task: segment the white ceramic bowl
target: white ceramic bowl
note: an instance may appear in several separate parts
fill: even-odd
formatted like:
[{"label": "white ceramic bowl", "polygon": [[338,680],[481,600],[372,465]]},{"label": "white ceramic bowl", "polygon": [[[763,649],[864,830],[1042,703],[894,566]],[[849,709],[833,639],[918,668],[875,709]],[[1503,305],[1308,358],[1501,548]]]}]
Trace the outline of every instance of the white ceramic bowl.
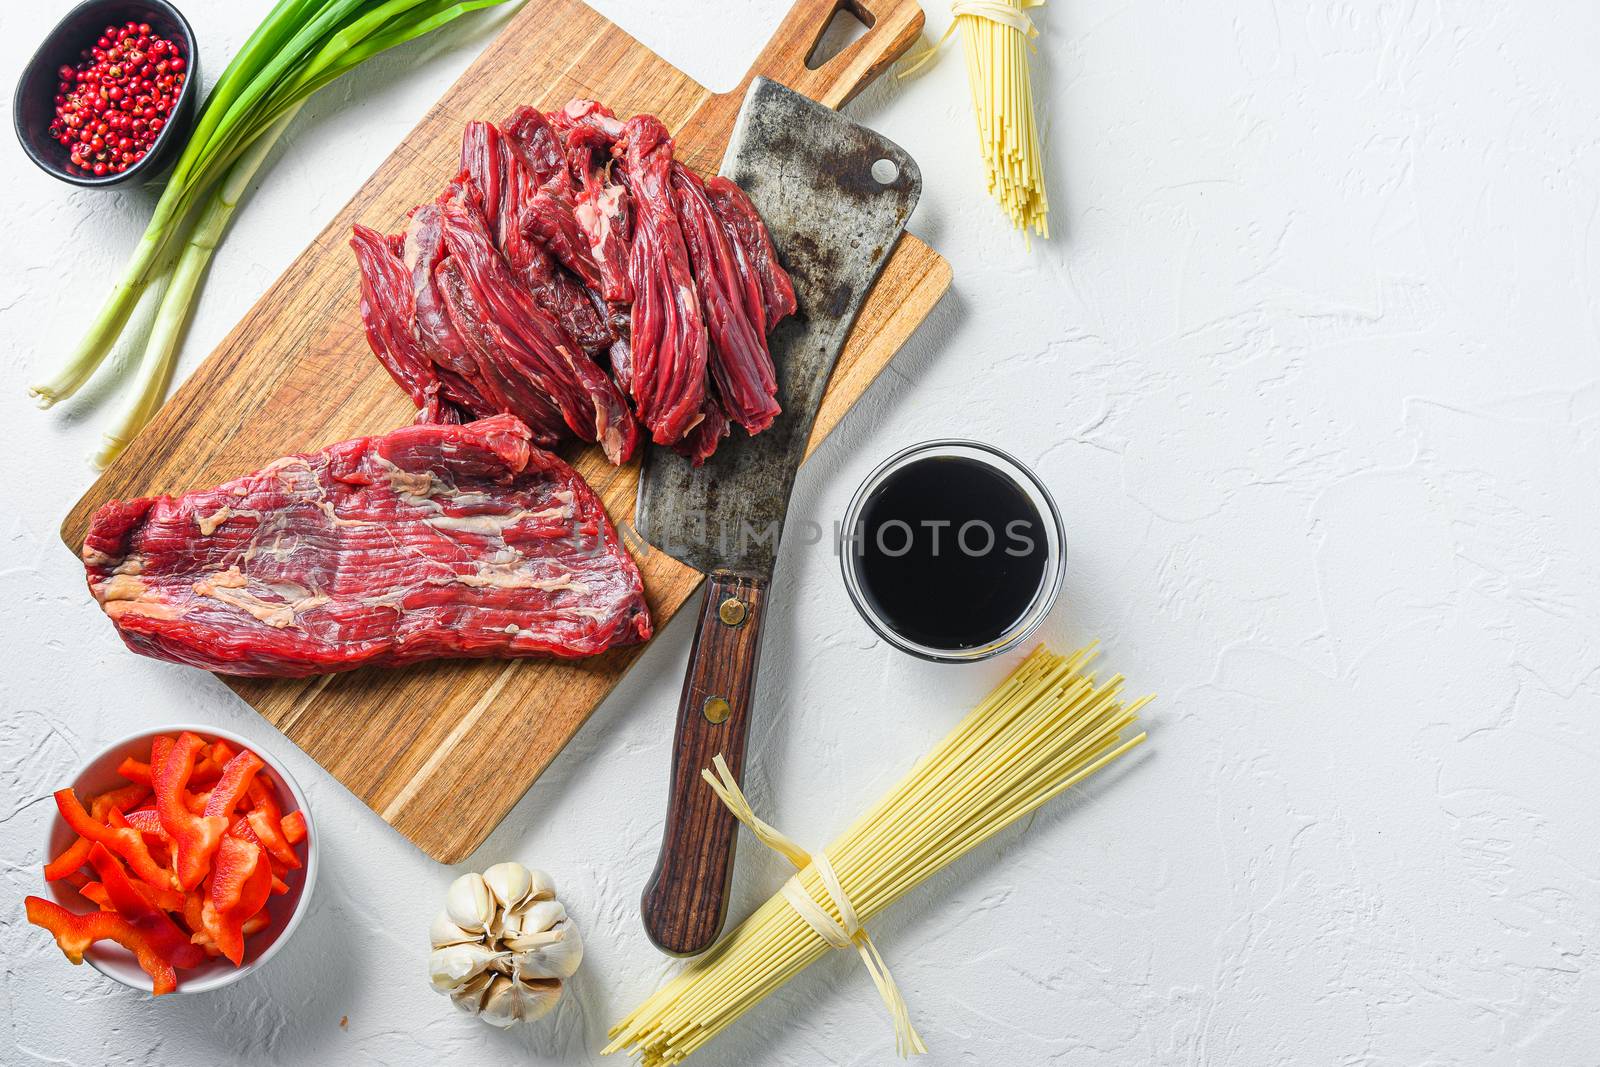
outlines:
[{"label": "white ceramic bowl", "polygon": [[[235,748],[248,748],[265,762],[263,772],[278,786],[284,814],[297,810],[304,814],[307,831],[304,853],[304,866],[283,876],[290,892],[271,897],[267,905],[271,924],[247,939],[243,966],[235,967],[225,958],[210,959],[196,968],[178,971],[177,994],[193,994],[217,989],[239,980],[265,964],[286,943],[307,912],[317,875],[320,838],[300,787],[272,756],[255,742],[228,731],[201,724],[178,724],[139,732],[110,744],[89,761],[70,783],[85,804],[91,796],[127,784],[115,770],[128,755],[148,762],[152,738],[160,734],[176,736],[185,729],[208,739],[222,739]],[[127,986],[149,992],[151,980],[126,949],[104,941],[91,947],[84,959],[98,971]],[[95,906],[64,880],[45,883],[44,895],[72,911],[91,911]],[[48,830],[41,866],[70,846],[77,836],[56,813]]]}]

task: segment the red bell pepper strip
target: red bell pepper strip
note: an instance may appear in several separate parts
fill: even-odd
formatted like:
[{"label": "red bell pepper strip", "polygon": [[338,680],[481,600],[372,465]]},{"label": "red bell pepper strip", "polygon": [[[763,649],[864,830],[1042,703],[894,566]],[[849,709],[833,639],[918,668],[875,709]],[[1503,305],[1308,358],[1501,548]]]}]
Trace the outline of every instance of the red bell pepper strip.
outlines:
[{"label": "red bell pepper strip", "polygon": [[271,871],[264,852],[257,846],[241,837],[230,834],[224,837],[219,847],[207,899],[203,905],[202,920],[205,930],[225,956],[237,966],[242,964],[244,948],[242,927],[245,922],[261,910],[271,893]]},{"label": "red bell pepper strip", "polygon": [[114,828],[92,818],[78,800],[71,787],[56,791],[54,795],[60,813],[69,826],[82,837],[102,844],[125,860],[139,877],[153,885],[171,885],[171,874],[154,860],[140,832],[129,827]]},{"label": "red bell pepper strip", "polygon": [[[154,906],[166,911],[176,911],[181,909],[183,904],[183,893],[171,887],[170,875],[166,875],[163,867],[164,879],[161,885],[153,885],[134,874],[131,879],[136,889]],[[111,817],[113,827],[126,827],[130,825],[124,816],[114,810]]]},{"label": "red bell pepper strip", "polygon": [[120,763],[117,769],[117,774],[133,783],[151,785],[151,769],[149,764],[129,756]]},{"label": "red bell pepper strip", "polygon": [[227,742],[219,738],[212,742],[209,751],[209,758],[218,765],[225,767],[236,753]]},{"label": "red bell pepper strip", "polygon": [[78,888],[78,893],[96,905],[101,911],[115,911],[103,886],[99,881],[88,881]]},{"label": "red bell pepper strip", "polygon": [[[272,922],[265,908],[254,916],[243,923],[241,927],[241,933],[243,937],[247,938],[264,929]],[[202,948],[208,956],[215,957],[222,956],[221,952],[208,934],[202,932],[194,936],[194,942]]]},{"label": "red bell pepper strip", "polygon": [[281,808],[277,800],[276,791],[270,778],[263,776],[259,776],[252,781],[248,792],[251,810],[262,809],[269,811],[275,819],[281,819]]},{"label": "red bell pepper strip", "polygon": [[290,887],[281,878],[300,866],[298,862],[291,866],[282,862],[265,847],[252,828],[250,817],[253,813],[235,815],[229,830],[230,835],[241,838],[261,848],[266,858],[272,874],[272,893],[279,895],[287,893]]},{"label": "red bell pepper strip", "polygon": [[128,785],[101,793],[90,800],[88,806],[91,815],[104,822],[112,809],[124,812],[131,809],[151,795],[150,786],[138,783],[129,783]]},{"label": "red bell pepper strip", "polygon": [[[128,757],[121,762],[116,773],[132,782],[136,782],[148,785],[152,784],[151,764]],[[197,761],[190,785],[204,785],[216,781],[221,775],[222,765],[214,760],[210,755]]]},{"label": "red bell pepper strip", "polygon": [[[139,831],[145,838],[146,847],[154,863],[164,872],[171,872],[170,840],[160,825],[158,813],[151,808],[124,814],[113,809],[106,822],[115,828],[129,827]],[[172,877],[168,873],[161,884],[168,887],[172,882]]]},{"label": "red bell pepper strip", "polygon": [[287,873],[290,868],[278,861],[264,845],[253,830],[249,821],[249,815],[245,813],[236,813],[232,819],[228,833],[231,836],[242,839],[258,849],[268,865],[275,884],[279,881],[280,876]]},{"label": "red bell pepper strip", "polygon": [[[222,841],[212,870],[206,900],[221,914],[231,913],[239,907],[246,886],[259,867],[265,865],[265,855],[257,844],[240,836],[229,834]],[[240,923],[249,915],[239,917]]]},{"label": "red bell pepper strip", "polygon": [[[118,775],[133,782],[151,785],[151,764],[128,756],[120,763],[117,769]],[[220,776],[225,761],[218,761],[211,753],[196,761],[192,784],[203,785],[216,781]]]},{"label": "red bell pepper strip", "polygon": [[190,784],[197,786],[203,786],[213,783],[219,779],[223,770],[223,766],[207,756],[196,761],[194,772]]},{"label": "red bell pepper strip", "polygon": [[152,945],[145,935],[120,916],[109,911],[77,915],[42,897],[30,896],[24,899],[28,921],[49,931],[69,961],[76,965],[82,963],[84,952],[97,941],[112,940],[133,952],[140,966],[152,979],[152,993],[157,996],[174,991],[177,986],[175,969]]},{"label": "red bell pepper strip", "polygon": [[153,809],[141,809],[124,814],[123,819],[126,823],[144,834],[152,835],[165,840],[167,836],[165,829],[161,826],[157,812]]},{"label": "red bell pepper strip", "polygon": [[252,783],[249,792],[252,807],[248,815],[251,826],[263,846],[277,862],[290,869],[298,869],[303,865],[291,847],[281,821],[281,812],[271,780],[259,775]]},{"label": "red bell pepper strip", "polygon": [[[98,875],[107,898],[118,913],[145,936],[156,950],[175,967],[184,968],[198,966],[203,960],[203,954],[176,925],[162,908],[146,896],[130,878],[119,861],[102,845],[97,844],[91,849],[90,864]],[[177,902],[181,906],[181,896]]]},{"label": "red bell pepper strip", "polygon": [[281,827],[285,840],[292,845],[297,844],[305,840],[307,835],[305,817],[302,811],[297,810],[281,817]]},{"label": "red bell pepper strip", "polygon": [[271,857],[291,869],[300,869],[302,863],[283,833],[281,824],[264,810],[257,809],[248,813],[247,818],[250,827],[256,838]]},{"label": "red bell pepper strip", "polygon": [[76,841],[55,858],[48,862],[44,868],[44,876],[47,881],[55,881],[63,879],[77,871],[87,862],[89,852],[93,842],[80,836]]},{"label": "red bell pepper strip", "polygon": [[138,878],[130,878],[134,888],[149,901],[151,905],[165,912],[176,912],[182,910],[184,895],[176,889],[154,887]]},{"label": "red bell pepper strip", "polygon": [[209,794],[203,812],[206,817],[217,816],[231,818],[235,808],[248,792],[249,788],[266,764],[250,750],[242,750],[229,759],[220,778]]},{"label": "red bell pepper strip", "polygon": [[210,936],[204,932],[203,915],[203,906],[205,895],[204,890],[195,890],[187,892],[181,909],[185,924],[190,930],[192,935],[191,940],[197,944],[206,944],[210,942]]},{"label": "red bell pepper strip", "polygon": [[173,843],[175,872],[178,888],[186,891],[195,888],[204,879],[228,825],[228,820],[223,817],[198,815],[190,811],[185,802],[187,788],[194,771],[195,757],[207,744],[201,739],[186,730],[175,743],[164,737],[156,737],[152,751],[152,780],[155,790],[159,821]]},{"label": "red bell pepper strip", "polygon": [[268,901],[271,894],[272,872],[264,854],[245,886],[235,913],[241,924],[261,913]]}]

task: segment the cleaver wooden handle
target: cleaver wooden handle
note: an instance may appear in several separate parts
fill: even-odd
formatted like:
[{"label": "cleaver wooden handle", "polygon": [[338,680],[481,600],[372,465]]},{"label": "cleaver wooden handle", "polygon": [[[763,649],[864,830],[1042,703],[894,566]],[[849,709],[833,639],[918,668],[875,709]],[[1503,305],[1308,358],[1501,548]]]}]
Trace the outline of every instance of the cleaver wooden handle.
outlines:
[{"label": "cleaver wooden handle", "polygon": [[[922,30],[924,15],[916,0],[797,0],[734,93],[728,95],[740,100],[753,77],[764,76],[837,110],[910,48]],[[848,10],[869,28],[862,36],[814,70],[806,62],[837,11]]]},{"label": "cleaver wooden handle", "polygon": [[719,753],[724,756],[735,778],[742,782],[747,731],[757,672],[767,581],[714,573],[708,577],[677,717],[666,822],[656,867],[642,895],[641,910],[647,935],[662,951],[679,956],[695,955],[710,947],[720,932],[727,909],[738,824],[700,775]]}]

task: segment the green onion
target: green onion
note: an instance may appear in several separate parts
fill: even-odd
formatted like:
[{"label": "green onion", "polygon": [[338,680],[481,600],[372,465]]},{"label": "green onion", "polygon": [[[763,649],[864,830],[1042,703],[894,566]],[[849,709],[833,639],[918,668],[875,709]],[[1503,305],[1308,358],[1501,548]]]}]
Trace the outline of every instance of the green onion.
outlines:
[{"label": "green onion", "polygon": [[209,259],[250,179],[302,103],[318,89],[381,52],[419,37],[469,12],[505,2],[501,0],[280,0],[235,56],[206,99],[195,128],[172,171],[145,232],[121,278],[81,343],[54,377],[29,389],[42,408],[74,395],[99,368],[127,326],[133,312],[151,284],[170,275],[139,366],[137,395],[109,434],[97,461],[108,461],[159,408],[170,382],[176,354]]},{"label": "green onion", "polygon": [[138,373],[139,388],[113,429],[106,433],[100,450],[92,460],[96,467],[103,467],[118,455],[161,406],[170,385],[178,351],[207,266],[233,213],[255,174],[302,104],[297,103],[236,161],[204,207],[172,269],[169,282],[159,301]]}]

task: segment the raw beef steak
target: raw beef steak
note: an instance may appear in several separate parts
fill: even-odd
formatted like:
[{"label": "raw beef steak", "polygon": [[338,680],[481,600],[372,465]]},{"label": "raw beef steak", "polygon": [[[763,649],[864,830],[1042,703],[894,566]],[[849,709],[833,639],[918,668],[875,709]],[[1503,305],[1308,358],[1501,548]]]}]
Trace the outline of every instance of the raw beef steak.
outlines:
[{"label": "raw beef steak", "polygon": [[461,425],[424,423],[286,458],[215,489],[107,504],[96,513],[82,552],[91,590],[130,648],[147,655],[230,674],[293,677],[446,657],[584,656],[648,639],[652,630],[639,573],[593,491],[566,462],[533,446],[529,429],[513,416],[501,415]]}]

